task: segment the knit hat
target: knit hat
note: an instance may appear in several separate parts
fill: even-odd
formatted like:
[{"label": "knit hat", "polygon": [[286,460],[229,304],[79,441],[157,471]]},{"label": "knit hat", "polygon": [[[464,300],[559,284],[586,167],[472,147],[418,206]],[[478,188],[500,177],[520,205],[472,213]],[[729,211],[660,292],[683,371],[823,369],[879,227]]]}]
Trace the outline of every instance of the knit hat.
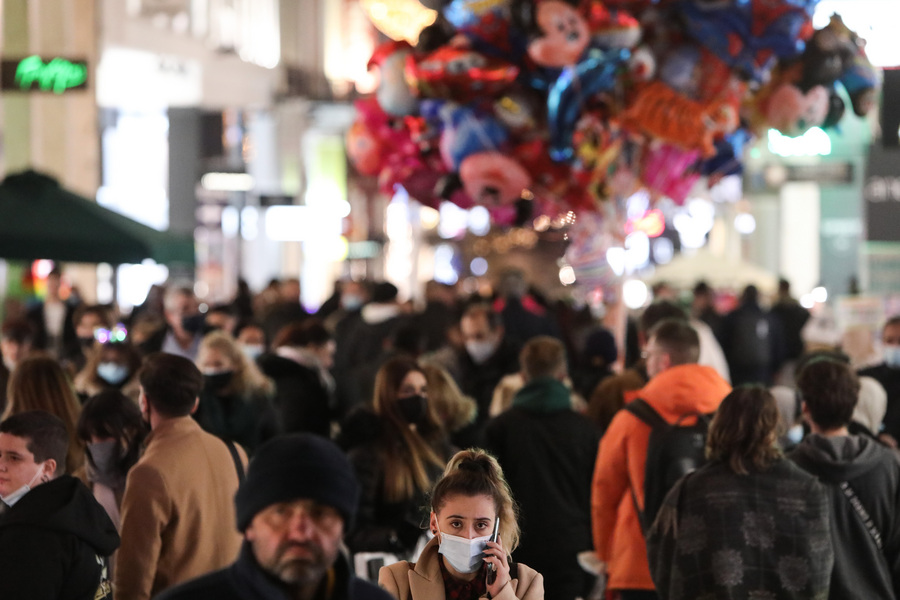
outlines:
[{"label": "knit hat", "polygon": [[617,360],[617,349],[615,340],[613,336],[608,330],[602,329],[598,329],[591,333],[586,339],[583,352],[584,359],[589,363],[593,362],[593,358],[599,358],[603,360],[604,365],[611,365]]},{"label": "knit hat", "polygon": [[344,519],[345,532],[351,528],[356,512],[359,494],[359,487],[352,465],[339,447],[324,438],[310,434],[293,434],[274,438],[260,446],[249,465],[247,474],[235,496],[238,529],[243,532],[257,513],[273,504],[301,499],[310,499],[336,509]]}]

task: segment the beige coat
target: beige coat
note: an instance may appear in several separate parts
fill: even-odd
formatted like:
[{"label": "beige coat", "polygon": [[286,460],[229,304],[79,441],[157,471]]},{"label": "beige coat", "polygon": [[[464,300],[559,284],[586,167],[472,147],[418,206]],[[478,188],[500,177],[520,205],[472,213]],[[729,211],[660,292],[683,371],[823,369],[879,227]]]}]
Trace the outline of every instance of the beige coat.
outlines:
[{"label": "beige coat", "polygon": [[[238,486],[238,477],[232,456],[222,440],[203,431],[190,416],[165,421],[156,426],[148,438],[145,454],[129,472],[121,508],[121,546],[118,552],[114,583],[115,600],[146,600],[171,586],[231,564],[238,556],[242,538],[236,528],[234,496]],[[246,466],[246,455],[239,449]]]},{"label": "beige coat", "polygon": [[[433,538],[425,547],[417,564],[404,561],[380,568],[378,584],[398,600],[445,600],[445,590],[439,562],[437,538]],[[519,562],[517,577],[509,582],[495,598],[499,600],[513,600],[517,598],[527,600],[544,600],[543,575]]]}]

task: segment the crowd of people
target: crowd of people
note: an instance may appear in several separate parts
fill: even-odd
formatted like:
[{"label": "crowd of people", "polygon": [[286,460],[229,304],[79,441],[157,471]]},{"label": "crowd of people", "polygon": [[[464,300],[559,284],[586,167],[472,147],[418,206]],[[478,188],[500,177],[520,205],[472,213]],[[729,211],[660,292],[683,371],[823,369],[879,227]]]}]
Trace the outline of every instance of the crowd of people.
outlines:
[{"label": "crowd of people", "polygon": [[688,304],[658,287],[655,301],[630,320],[622,347],[589,311],[546,299],[517,271],[504,272],[493,296],[462,298],[453,287],[429,281],[422,308],[401,300],[390,282],[343,281],[314,315],[302,307],[298,280],[277,280],[256,295],[244,284],[229,304],[203,306],[189,285],[157,286],[130,315],[65,298],[61,272],[53,271],[41,302],[7,310],[0,336],[0,598],[432,599],[518,598],[554,600],[736,598],[897,598],[900,591],[900,455],[900,316],[883,326],[884,363],[856,373],[839,348],[809,350],[800,338],[807,314],[783,283],[771,307],[751,285],[731,312],[718,313],[710,286],[698,283]]}]

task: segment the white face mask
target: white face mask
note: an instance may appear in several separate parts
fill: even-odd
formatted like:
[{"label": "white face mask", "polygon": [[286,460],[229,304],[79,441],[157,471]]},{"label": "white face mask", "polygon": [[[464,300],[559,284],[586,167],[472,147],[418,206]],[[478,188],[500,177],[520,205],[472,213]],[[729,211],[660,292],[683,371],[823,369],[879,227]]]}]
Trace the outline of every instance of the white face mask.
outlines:
[{"label": "white face mask", "polygon": [[883,355],[885,364],[892,368],[900,368],[900,345],[885,345],[883,348]]},{"label": "white face mask", "polygon": [[786,436],[791,443],[795,444],[799,444],[803,440],[804,434],[804,430],[803,426],[798,424],[794,426],[787,431]]},{"label": "white face mask", "polygon": [[484,557],[483,553],[491,536],[481,537],[470,539],[438,532],[440,536],[439,552],[458,573],[473,573],[481,567]]},{"label": "white face mask", "polygon": [[39,469],[29,483],[22,486],[10,494],[4,497],[0,495],[0,499],[9,507],[12,507],[33,488],[31,487],[37,479],[39,479],[43,470],[39,465]]},{"label": "white face mask", "polygon": [[485,363],[495,352],[497,344],[494,340],[473,340],[465,343],[465,345],[467,352],[474,362],[478,365]]},{"label": "white face mask", "polygon": [[241,349],[245,356],[249,359],[254,361],[260,356],[264,353],[265,349],[264,345],[260,344],[245,344],[241,345]]}]

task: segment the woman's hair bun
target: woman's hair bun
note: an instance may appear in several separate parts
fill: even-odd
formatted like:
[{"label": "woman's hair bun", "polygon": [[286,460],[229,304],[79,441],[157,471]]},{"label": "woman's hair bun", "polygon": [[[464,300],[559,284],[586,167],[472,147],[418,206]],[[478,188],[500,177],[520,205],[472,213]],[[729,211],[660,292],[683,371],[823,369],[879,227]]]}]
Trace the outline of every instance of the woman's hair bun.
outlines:
[{"label": "woman's hair bun", "polygon": [[490,462],[477,455],[476,457],[467,457],[461,460],[458,465],[457,468],[461,470],[487,475],[491,474],[492,470]]}]

